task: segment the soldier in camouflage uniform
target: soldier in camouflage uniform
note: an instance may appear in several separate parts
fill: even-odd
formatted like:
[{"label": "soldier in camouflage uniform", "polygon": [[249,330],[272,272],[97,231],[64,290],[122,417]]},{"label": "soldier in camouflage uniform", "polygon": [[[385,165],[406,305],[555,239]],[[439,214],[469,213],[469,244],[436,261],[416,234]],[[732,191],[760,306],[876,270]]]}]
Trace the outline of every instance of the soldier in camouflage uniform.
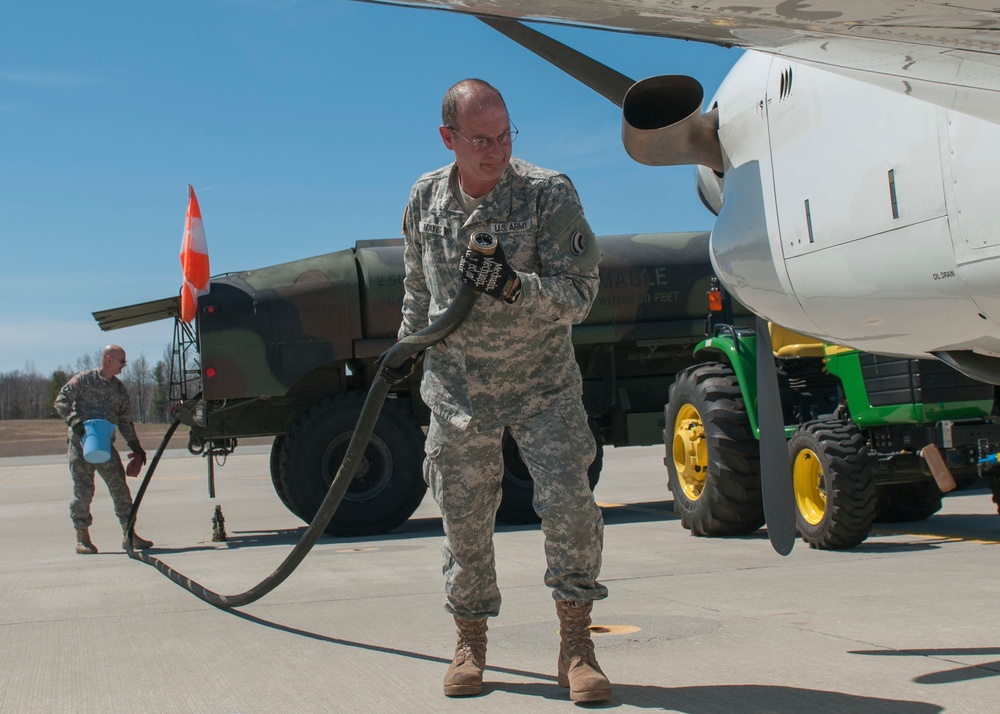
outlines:
[{"label": "soldier in camouflage uniform", "polygon": [[[502,435],[508,428],[534,481],[534,507],[542,518],[547,566],[544,581],[552,590],[563,634],[558,665],[559,681],[576,701],[601,701],[610,698],[610,684],[596,661],[589,630],[592,601],[608,595],[599,581],[604,522],[589,487],[587,472],[597,450],[582,402],[582,380],[571,340],[572,325],[584,320],[598,292],[600,252],[569,178],[510,157],[514,130],[498,90],[480,80],[463,80],[446,93],[440,135],[456,162],[419,178],[412,190],[404,221],[406,278],[401,338],[430,324],[447,309],[463,281],[490,296],[479,299],[463,325],[444,341],[426,351],[421,396],[432,411],[426,442],[425,478],[442,512],[446,539],[443,547],[446,605],[458,627],[458,646],[443,686],[448,697],[480,693],[485,662],[487,618],[499,615],[501,598],[496,579],[492,536],[503,476]],[[496,253],[488,257],[468,248],[472,235],[490,233],[500,242]]]},{"label": "soldier in camouflage uniform", "polygon": [[[84,422],[91,419],[104,419],[116,425],[132,451],[130,455],[145,464],[146,454],[140,444],[131,417],[131,404],[126,385],[117,377],[126,365],[126,353],[119,345],[109,345],[102,350],[101,367],[76,373],[61,389],[54,403],[55,410],[68,424],[68,459],[74,486],[74,499],[70,505],[70,512],[77,534],[77,554],[95,554],[99,552],[90,539],[89,528],[93,521],[90,506],[94,495],[95,469],[106,482],[113,500],[115,512],[124,530],[131,512],[132,500],[119,454],[115,448],[110,448],[111,458],[104,463],[92,464],[85,460],[83,446]],[[133,534],[132,542],[134,548],[150,548],[152,543]]]}]

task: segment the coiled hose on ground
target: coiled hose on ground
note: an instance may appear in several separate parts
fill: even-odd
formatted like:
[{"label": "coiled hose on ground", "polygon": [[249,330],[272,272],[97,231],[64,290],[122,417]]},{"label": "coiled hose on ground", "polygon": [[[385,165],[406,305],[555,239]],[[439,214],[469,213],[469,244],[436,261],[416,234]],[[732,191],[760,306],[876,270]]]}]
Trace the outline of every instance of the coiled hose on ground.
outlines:
[{"label": "coiled hose on ground", "polygon": [[325,530],[341,502],[356,472],[371,436],[390,386],[384,375],[386,370],[399,368],[411,357],[444,339],[458,328],[468,316],[479,295],[474,289],[463,283],[453,301],[442,315],[429,326],[398,341],[384,356],[369,391],[344,458],[318,511],[297,544],[273,573],[243,593],[224,595],[215,592],[194,581],[147,552],[132,549],[132,537],[138,510],[147,487],[166,446],[180,422],[179,416],[172,422],[151,462],[136,496],[126,528],[126,551],[128,556],[153,566],[171,580],[206,602],[221,609],[235,608],[255,602],[281,584],[302,561]]}]

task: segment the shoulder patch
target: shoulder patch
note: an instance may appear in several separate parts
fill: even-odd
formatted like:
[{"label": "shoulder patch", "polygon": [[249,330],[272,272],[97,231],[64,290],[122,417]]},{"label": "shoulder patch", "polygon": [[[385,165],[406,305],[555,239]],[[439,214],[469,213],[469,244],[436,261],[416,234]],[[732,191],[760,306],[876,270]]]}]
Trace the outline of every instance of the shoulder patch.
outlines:
[{"label": "shoulder patch", "polygon": [[582,214],[577,214],[576,218],[564,229],[557,239],[557,244],[561,250],[572,258],[579,269],[586,271],[594,268],[602,260],[596,237]]}]

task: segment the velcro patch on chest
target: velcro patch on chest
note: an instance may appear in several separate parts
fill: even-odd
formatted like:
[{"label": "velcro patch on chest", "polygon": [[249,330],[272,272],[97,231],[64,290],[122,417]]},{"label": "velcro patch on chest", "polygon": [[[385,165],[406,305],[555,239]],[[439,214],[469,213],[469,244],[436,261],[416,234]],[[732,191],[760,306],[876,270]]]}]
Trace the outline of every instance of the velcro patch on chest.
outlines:
[{"label": "velcro patch on chest", "polygon": [[525,221],[505,222],[493,222],[491,231],[495,234],[503,234],[521,232],[529,232],[532,228],[532,220],[523,220]]},{"label": "velcro patch on chest", "polygon": [[441,236],[445,236],[445,226],[431,221],[423,221],[419,223],[419,230],[421,233]]}]

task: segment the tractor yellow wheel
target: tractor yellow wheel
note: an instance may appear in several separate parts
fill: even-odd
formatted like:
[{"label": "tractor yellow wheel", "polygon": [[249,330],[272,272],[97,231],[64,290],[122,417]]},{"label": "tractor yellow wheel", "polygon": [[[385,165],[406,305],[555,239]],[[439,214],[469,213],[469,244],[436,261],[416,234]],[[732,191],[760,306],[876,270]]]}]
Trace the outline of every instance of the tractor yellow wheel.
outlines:
[{"label": "tractor yellow wheel", "polygon": [[679,410],[673,429],[672,457],[680,487],[690,501],[696,501],[704,491],[708,465],[707,448],[703,423],[697,410],[692,404],[684,404]]},{"label": "tractor yellow wheel", "polygon": [[809,449],[803,449],[796,454],[793,465],[793,481],[796,504],[801,518],[813,526],[818,525],[822,522],[826,512],[827,500],[822,466],[816,453]]},{"label": "tractor yellow wheel", "polygon": [[826,418],[801,424],[788,440],[796,508],[796,526],[804,541],[814,548],[833,550],[851,548],[864,541],[870,530],[875,514],[875,485],[871,470],[869,447],[857,427],[852,423],[840,419]]},{"label": "tractor yellow wheel", "polygon": [[669,489],[673,497],[673,510],[680,518],[682,526],[697,536],[719,536],[744,535],[756,531],[764,522],[760,488],[759,448],[745,408],[739,383],[731,366],[719,363],[703,363],[679,371],[669,390],[668,402],[664,409],[663,433]]}]

